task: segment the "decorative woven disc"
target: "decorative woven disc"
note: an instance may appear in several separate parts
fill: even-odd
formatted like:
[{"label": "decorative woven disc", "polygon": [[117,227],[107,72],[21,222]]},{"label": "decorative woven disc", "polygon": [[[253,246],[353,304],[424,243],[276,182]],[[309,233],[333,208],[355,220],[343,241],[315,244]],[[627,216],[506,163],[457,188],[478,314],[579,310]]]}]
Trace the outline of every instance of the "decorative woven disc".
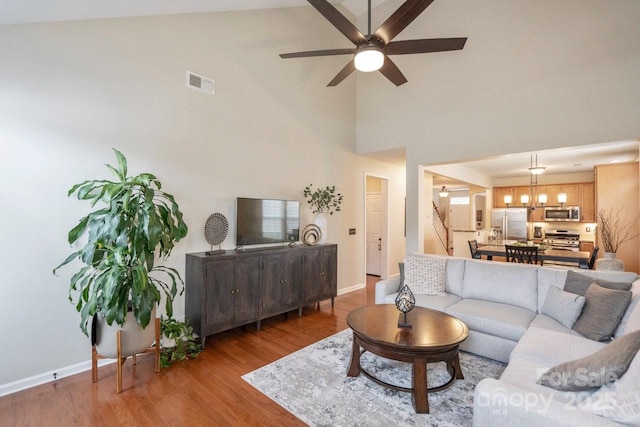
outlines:
[{"label": "decorative woven disc", "polygon": [[322,234],[321,229],[317,225],[313,224],[309,224],[303,229],[301,239],[304,244],[312,246],[316,244],[321,238]]},{"label": "decorative woven disc", "polygon": [[208,217],[205,226],[204,232],[206,241],[211,245],[219,245],[226,239],[229,227],[228,222],[226,218],[223,214],[219,213],[214,213]]}]

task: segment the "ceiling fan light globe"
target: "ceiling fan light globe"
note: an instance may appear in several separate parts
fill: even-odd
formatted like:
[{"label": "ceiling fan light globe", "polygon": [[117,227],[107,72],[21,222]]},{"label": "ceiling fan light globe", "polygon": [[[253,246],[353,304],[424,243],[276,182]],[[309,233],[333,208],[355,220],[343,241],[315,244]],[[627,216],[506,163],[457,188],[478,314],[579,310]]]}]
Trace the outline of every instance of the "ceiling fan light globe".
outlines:
[{"label": "ceiling fan light globe", "polygon": [[384,55],[378,48],[374,47],[367,47],[360,50],[356,53],[354,58],[355,68],[360,71],[365,72],[371,72],[376,71],[380,69],[384,63]]}]

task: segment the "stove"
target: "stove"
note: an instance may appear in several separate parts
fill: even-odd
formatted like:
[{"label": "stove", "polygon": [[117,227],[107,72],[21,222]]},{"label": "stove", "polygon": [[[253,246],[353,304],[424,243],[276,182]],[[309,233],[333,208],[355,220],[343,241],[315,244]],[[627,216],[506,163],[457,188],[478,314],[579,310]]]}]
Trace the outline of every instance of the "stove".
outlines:
[{"label": "stove", "polygon": [[579,251],[579,246],[580,234],[579,230],[569,229],[550,229],[545,231],[545,236],[542,242],[553,249],[558,249],[574,251]]}]

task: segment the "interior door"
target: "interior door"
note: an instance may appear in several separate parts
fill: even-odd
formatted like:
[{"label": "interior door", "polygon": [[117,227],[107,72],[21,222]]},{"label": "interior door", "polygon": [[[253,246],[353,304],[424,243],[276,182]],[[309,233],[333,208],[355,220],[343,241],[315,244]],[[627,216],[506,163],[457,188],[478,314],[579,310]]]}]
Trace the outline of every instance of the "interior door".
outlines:
[{"label": "interior door", "polygon": [[367,193],[366,198],[366,222],[367,226],[366,245],[366,274],[381,276],[381,247],[382,243],[381,236],[381,193]]}]

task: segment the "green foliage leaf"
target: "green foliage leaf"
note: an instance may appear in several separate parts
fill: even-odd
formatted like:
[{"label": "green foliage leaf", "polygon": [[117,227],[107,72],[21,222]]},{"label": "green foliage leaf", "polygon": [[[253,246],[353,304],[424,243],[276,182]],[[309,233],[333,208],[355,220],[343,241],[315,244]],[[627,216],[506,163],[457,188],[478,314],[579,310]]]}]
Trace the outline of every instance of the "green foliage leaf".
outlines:
[{"label": "green foliage leaf", "polygon": [[343,197],[340,193],[337,192],[335,186],[326,186],[324,189],[320,188],[312,191],[312,184],[304,188],[303,193],[308,203],[312,209],[312,213],[327,213],[332,216],[334,212],[339,212]]},{"label": "green foliage leaf", "polygon": [[[184,292],[184,284],[177,270],[156,265],[156,254],[163,258],[167,257],[176,243],[187,235],[187,227],[174,197],[161,191],[161,184],[154,174],[144,173],[127,178],[127,161],[122,153],[114,149],[119,168],[106,165],[116,178],[116,182],[104,180],[90,180],[74,185],[68,192],[69,197],[75,194],[79,200],[87,200],[93,205],[99,203],[106,205],[84,217],[69,233],[68,240],[73,244],[86,235],[85,246],[68,256],[53,272],[79,258],[84,264],[73,276],[69,285],[69,299],[80,313],[81,318],[80,327],[87,335],[87,325],[93,314],[100,313],[110,325],[114,322],[122,325],[126,317],[128,305],[132,307],[136,319],[143,327],[149,323],[152,309],[165,295],[168,315],[173,313],[173,300],[178,291]],[[155,275],[165,276],[169,282],[151,276],[152,271]]]}]

